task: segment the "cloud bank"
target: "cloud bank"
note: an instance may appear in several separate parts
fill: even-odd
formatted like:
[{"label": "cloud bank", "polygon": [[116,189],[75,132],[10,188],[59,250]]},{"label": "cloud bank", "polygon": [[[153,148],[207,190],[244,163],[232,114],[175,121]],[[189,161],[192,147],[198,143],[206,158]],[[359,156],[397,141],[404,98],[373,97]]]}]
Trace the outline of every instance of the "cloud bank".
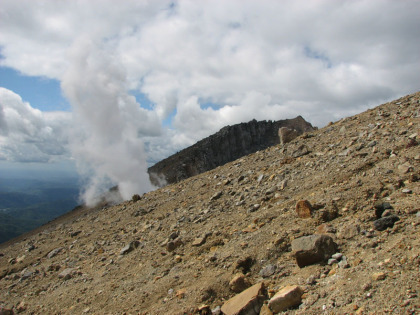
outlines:
[{"label": "cloud bank", "polygon": [[23,101],[20,96],[9,90],[0,87],[0,160],[6,161],[27,162],[52,162],[61,158],[65,154],[68,141],[65,130],[71,126],[71,114],[60,112],[42,112],[31,107],[29,103]]},{"label": "cloud bank", "polygon": [[[0,65],[14,68],[27,75],[42,76],[59,80],[73,108],[73,133],[67,138],[71,156],[90,168],[93,195],[104,177],[123,186],[124,180],[136,189],[127,189],[126,196],[134,190],[146,190],[145,161],[155,162],[215,132],[223,126],[253,119],[284,119],[301,115],[313,124],[320,127],[331,121],[354,114],[380,103],[418,90],[420,79],[419,1],[393,1],[389,0],[367,1],[256,1],[252,0],[172,1],[23,1],[4,0],[0,9],[1,55]],[[47,161],[62,151],[65,143],[60,137],[51,142],[41,141],[46,146],[30,144],[17,126],[10,127],[3,110],[0,114],[2,138],[1,157],[17,161],[36,159]],[[32,113],[30,123],[41,127],[39,115],[44,115],[44,125],[65,130],[67,126],[57,114]],[[140,175],[138,180],[129,176],[135,168]],[[43,133],[39,133],[40,140],[48,138],[45,129]],[[133,95],[139,96],[149,102],[136,101]],[[127,169],[119,171],[122,164]]]}]

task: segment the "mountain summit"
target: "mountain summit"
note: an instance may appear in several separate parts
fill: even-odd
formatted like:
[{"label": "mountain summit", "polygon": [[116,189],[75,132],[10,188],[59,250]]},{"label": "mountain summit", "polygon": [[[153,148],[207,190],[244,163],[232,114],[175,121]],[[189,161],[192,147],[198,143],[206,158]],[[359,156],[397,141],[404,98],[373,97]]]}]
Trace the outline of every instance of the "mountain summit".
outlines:
[{"label": "mountain summit", "polygon": [[287,143],[277,144],[210,170],[114,206],[78,209],[31,233],[0,246],[0,305],[2,314],[245,314],[275,314],[285,311],[289,314],[414,314],[419,312],[419,284],[420,244],[419,171],[420,91],[334,123],[320,129],[305,133]]},{"label": "mountain summit", "polygon": [[253,120],[247,123],[242,123],[231,126],[227,126],[223,128],[218,132],[175,154],[157,163],[148,169],[152,183],[157,186],[161,186],[164,183],[172,184],[184,179],[191,177],[225,164],[247,155],[280,143],[278,132],[280,128],[288,128],[295,131],[296,136],[306,132],[315,130],[311,124],[307,122],[300,116],[296,118],[276,121],[259,121]]}]

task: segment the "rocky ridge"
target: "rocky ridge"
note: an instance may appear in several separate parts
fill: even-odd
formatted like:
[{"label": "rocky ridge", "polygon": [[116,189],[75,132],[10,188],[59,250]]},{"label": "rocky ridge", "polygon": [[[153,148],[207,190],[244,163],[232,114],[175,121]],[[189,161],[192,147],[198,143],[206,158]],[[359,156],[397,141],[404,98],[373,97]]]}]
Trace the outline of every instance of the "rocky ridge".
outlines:
[{"label": "rocky ridge", "polygon": [[220,166],[244,156],[280,143],[278,132],[281,127],[294,130],[294,137],[303,133],[314,130],[311,124],[307,122],[300,116],[293,119],[288,119],[276,121],[259,121],[253,120],[247,123],[242,123],[231,126],[226,126],[216,133],[177,153],[157,163],[148,169],[152,183],[157,186],[162,186],[162,184],[172,184]]},{"label": "rocky ridge", "polygon": [[419,194],[419,171],[420,91],[331,124],[326,127],[300,136],[285,145],[277,145],[244,157],[207,172],[143,195],[139,200],[127,201],[119,205],[77,210],[26,236],[0,246],[0,303],[3,313],[44,314],[203,314],[269,314],[286,312],[290,314],[415,314],[419,312],[419,285],[420,243],[418,230],[420,221]]}]

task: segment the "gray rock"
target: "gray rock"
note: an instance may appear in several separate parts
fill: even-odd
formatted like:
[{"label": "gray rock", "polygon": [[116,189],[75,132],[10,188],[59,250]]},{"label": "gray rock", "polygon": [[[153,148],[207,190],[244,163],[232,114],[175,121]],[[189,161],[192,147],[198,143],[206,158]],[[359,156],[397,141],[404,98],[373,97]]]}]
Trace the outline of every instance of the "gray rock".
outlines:
[{"label": "gray rock", "polygon": [[49,259],[53,258],[55,256],[63,250],[63,248],[61,247],[59,248],[57,248],[49,252],[47,256]]},{"label": "gray rock", "polygon": [[223,192],[221,191],[217,192],[209,199],[211,200],[215,200],[219,199],[222,195]]},{"label": "gray rock", "polygon": [[367,144],[367,147],[372,147],[376,146],[377,142],[374,140],[370,142]]},{"label": "gray rock", "polygon": [[324,262],[328,260],[333,254],[337,252],[337,245],[330,236],[326,235],[311,235],[298,238],[292,241],[292,248],[293,254],[299,267],[303,268],[302,267],[320,262]]},{"label": "gray rock", "polygon": [[301,145],[292,153],[292,157],[296,158],[299,157],[303,156],[310,153],[310,152],[307,146],[305,145]]},{"label": "gray rock", "polygon": [[251,206],[248,210],[249,213],[257,211],[260,207],[260,204],[255,204]]},{"label": "gray rock", "polygon": [[332,255],[332,258],[338,260],[340,260],[343,256],[343,254],[341,253],[336,253]]},{"label": "gray rock", "polygon": [[259,273],[263,278],[267,278],[273,275],[276,271],[277,267],[274,265],[270,264],[261,269]]},{"label": "gray rock", "polygon": [[135,249],[139,246],[140,242],[136,240],[137,241],[132,241],[120,250],[120,255],[124,255],[127,254]]},{"label": "gray rock", "polygon": [[342,256],[342,257],[339,263],[338,264],[339,267],[342,268],[349,268],[350,266],[348,262],[347,263],[347,259],[346,256]]},{"label": "gray rock", "polygon": [[392,228],[393,227],[395,222],[399,221],[399,217],[395,215],[391,215],[383,218],[381,218],[373,222],[374,228],[379,231],[382,231],[390,227]]},{"label": "gray rock", "polygon": [[25,280],[31,277],[33,277],[31,276],[35,273],[31,271],[27,271],[23,272],[23,273],[21,277],[21,280]]},{"label": "gray rock", "polygon": [[58,276],[60,278],[64,280],[66,280],[71,279],[74,273],[75,269],[73,268],[67,268],[61,272]]}]

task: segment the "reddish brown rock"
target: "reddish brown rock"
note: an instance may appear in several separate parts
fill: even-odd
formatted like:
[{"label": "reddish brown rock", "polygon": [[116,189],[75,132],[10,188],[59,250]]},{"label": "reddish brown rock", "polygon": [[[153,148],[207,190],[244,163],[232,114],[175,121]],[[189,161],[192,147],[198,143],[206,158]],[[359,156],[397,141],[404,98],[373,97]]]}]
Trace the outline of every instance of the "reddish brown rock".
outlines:
[{"label": "reddish brown rock", "polygon": [[297,202],[296,207],[296,211],[299,218],[303,218],[304,219],[309,218],[313,215],[312,214],[313,209],[309,201],[305,200],[301,200]]},{"label": "reddish brown rock", "polygon": [[239,294],[230,299],[222,306],[221,310],[223,314],[228,315],[237,315],[241,314],[254,315],[258,315],[260,311],[264,301],[266,297],[265,287],[263,281],[251,287]]}]

